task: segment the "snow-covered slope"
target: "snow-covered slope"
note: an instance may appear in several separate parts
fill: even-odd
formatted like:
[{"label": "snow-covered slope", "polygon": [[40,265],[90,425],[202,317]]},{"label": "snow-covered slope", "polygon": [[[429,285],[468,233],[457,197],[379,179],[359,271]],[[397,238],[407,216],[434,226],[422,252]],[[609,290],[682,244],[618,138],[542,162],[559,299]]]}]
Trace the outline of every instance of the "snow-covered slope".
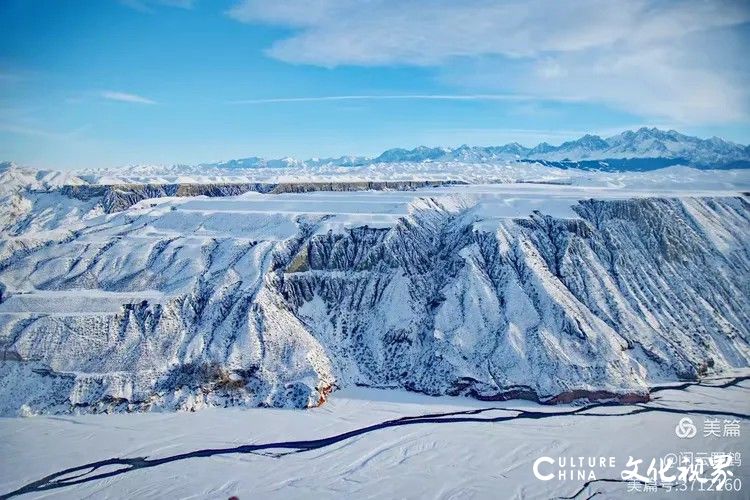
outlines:
[{"label": "snow-covered slope", "polygon": [[28,167],[24,167],[17,165],[12,162],[0,162],[0,196],[21,190],[48,190],[58,188],[64,185],[78,185],[86,183],[77,176],[76,172],[70,171],[42,170]]},{"label": "snow-covered slope", "polygon": [[567,184],[450,185],[415,191],[262,194],[255,191],[232,197],[165,197],[141,201],[118,212],[104,214],[101,197],[71,197],[52,187],[17,191],[26,205],[22,214],[4,214],[0,263],[0,410],[3,414],[199,408],[208,405],[316,406],[335,388],[358,384],[489,398],[521,397],[556,402],[582,398],[641,399],[649,383],[695,377],[749,364],[750,306],[750,205],[737,191],[747,189],[747,171],[704,172],[680,169],[646,174],[577,173]]}]

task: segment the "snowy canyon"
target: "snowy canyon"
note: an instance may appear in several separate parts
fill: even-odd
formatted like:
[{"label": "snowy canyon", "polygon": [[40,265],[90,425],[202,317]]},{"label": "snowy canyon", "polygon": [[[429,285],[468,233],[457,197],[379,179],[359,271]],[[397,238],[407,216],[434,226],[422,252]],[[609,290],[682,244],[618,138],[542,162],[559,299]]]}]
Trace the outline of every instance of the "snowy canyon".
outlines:
[{"label": "snowy canyon", "polygon": [[750,184],[745,170],[708,171],[676,166],[651,172],[595,172],[524,163],[464,164],[381,164],[379,176],[362,176],[380,167],[327,168],[291,183],[299,168],[232,171],[252,184],[227,184],[226,179],[169,179],[150,172],[155,181],[117,184],[68,172],[45,172],[8,165],[4,166],[0,277],[1,409],[3,415],[197,409],[208,406],[314,407],[324,402],[333,390],[359,385],[492,400],[519,398],[551,403],[591,400],[645,401],[651,384],[698,378],[748,366],[750,359],[750,209],[745,194]]}]

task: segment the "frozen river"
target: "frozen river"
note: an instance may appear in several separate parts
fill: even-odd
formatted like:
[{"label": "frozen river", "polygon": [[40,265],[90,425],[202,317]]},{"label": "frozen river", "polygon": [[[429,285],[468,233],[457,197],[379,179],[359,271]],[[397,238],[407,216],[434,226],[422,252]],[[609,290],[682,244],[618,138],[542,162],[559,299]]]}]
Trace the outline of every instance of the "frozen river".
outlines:
[{"label": "frozen river", "polygon": [[[748,464],[731,467],[739,492],[671,491],[661,488],[645,494],[641,485],[620,480],[629,458],[642,459],[640,473],[645,475],[649,462],[672,453],[678,456],[728,452],[734,457],[750,456],[750,442],[747,438],[750,409],[750,380],[728,379],[655,392],[651,404],[628,406],[541,406],[528,402],[489,403],[460,398],[434,398],[405,392],[361,388],[339,391],[321,408],[300,411],[268,409],[209,409],[194,413],[124,414],[0,419],[0,456],[4,456],[0,484],[3,493],[24,498],[227,498],[234,495],[245,498],[588,498],[600,491],[603,498],[748,498]],[[740,428],[740,436],[706,434],[704,427],[715,420],[722,426],[734,422]],[[679,438],[674,431],[687,416],[698,429],[693,437]],[[541,462],[537,470],[542,476],[557,475],[546,482],[534,476],[534,462],[547,456],[556,463]],[[558,464],[576,462],[582,456],[584,465],[582,473]],[[587,467],[589,457],[596,457],[597,467]],[[585,486],[593,473],[596,480]]]}]

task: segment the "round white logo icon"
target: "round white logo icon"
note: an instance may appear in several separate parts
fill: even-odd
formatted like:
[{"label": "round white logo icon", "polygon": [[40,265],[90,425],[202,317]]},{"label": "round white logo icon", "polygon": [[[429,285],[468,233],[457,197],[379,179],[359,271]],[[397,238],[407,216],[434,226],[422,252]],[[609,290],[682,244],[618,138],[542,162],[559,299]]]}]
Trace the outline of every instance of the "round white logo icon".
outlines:
[{"label": "round white logo icon", "polygon": [[697,434],[697,430],[691,418],[685,417],[680,420],[678,424],[675,428],[675,433],[679,438],[684,439],[688,439],[692,438]]}]

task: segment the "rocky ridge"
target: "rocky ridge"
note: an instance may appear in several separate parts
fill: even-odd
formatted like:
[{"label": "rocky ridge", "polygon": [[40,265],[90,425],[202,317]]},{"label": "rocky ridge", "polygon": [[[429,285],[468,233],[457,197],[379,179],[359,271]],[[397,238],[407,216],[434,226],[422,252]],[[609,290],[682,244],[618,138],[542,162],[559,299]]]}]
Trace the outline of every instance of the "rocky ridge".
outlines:
[{"label": "rocky ridge", "polygon": [[530,217],[486,220],[471,199],[455,196],[419,199],[393,227],[357,227],[340,231],[321,231],[326,216],[257,215],[250,218],[215,216],[200,219],[201,226],[222,228],[212,236],[186,229],[194,216],[179,210],[121,211],[88,223],[57,241],[7,250],[0,266],[3,295],[0,304],[0,391],[3,414],[197,409],[209,405],[310,407],[322,403],[333,388],[356,384],[491,399],[518,397],[553,403],[582,399],[642,400],[653,383],[696,378],[750,364],[750,241],[750,207],[744,198],[583,200],[573,207],[579,218],[561,219],[535,212]]}]

